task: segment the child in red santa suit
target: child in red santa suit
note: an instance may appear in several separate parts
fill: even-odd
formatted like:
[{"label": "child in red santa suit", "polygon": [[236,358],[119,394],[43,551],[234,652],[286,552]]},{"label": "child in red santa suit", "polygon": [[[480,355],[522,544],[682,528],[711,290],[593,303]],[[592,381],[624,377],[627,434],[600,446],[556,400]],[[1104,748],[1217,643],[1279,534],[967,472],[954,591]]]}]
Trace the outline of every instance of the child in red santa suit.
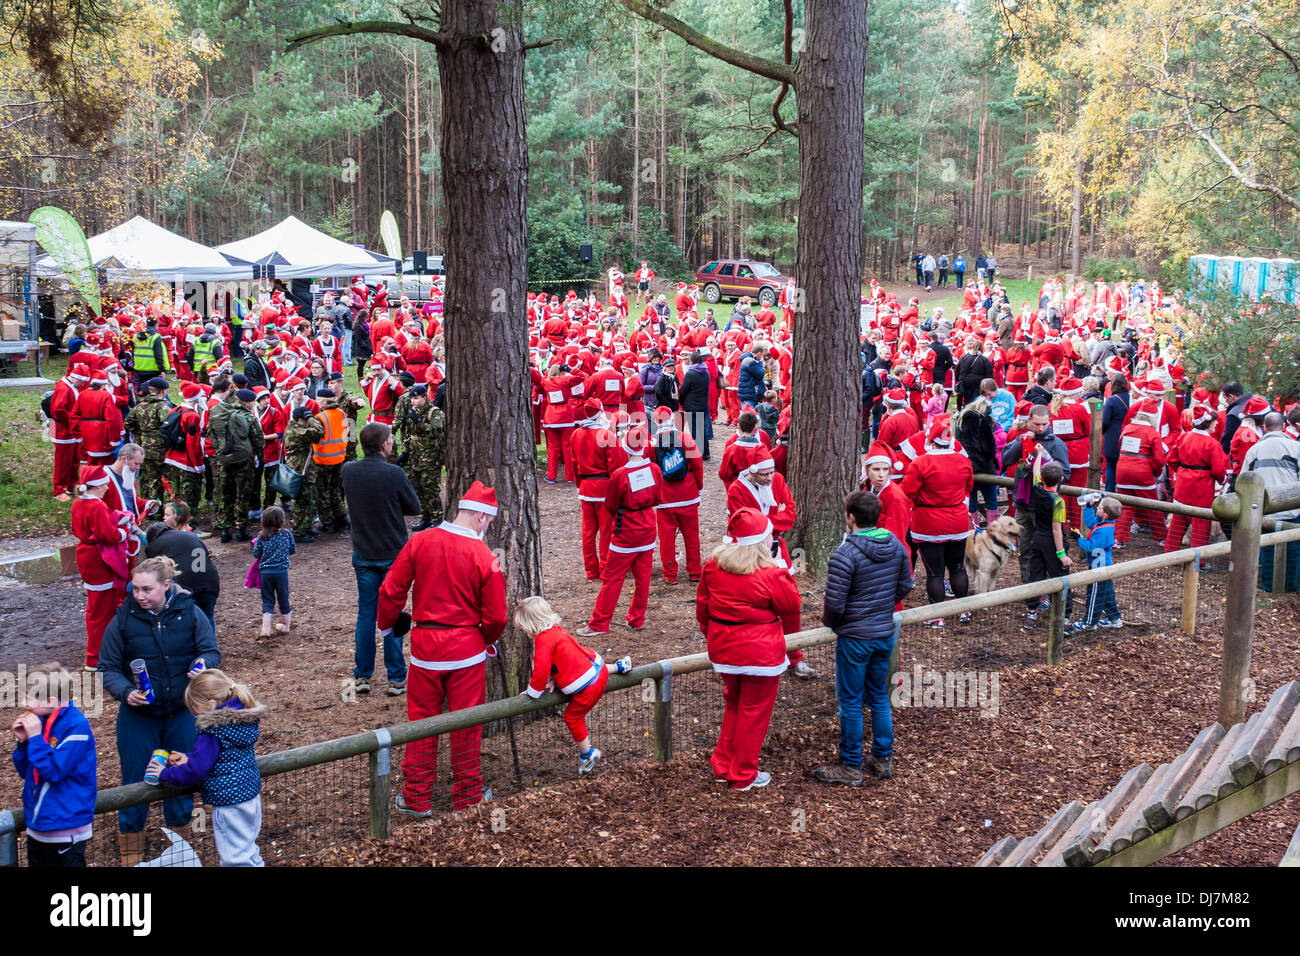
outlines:
[{"label": "child in red santa suit", "polygon": [[570,697],[562,716],[579,749],[579,775],[590,772],[602,753],[592,745],[585,718],[600,700],[607,686],[609,673],[627,673],[633,664],[629,655],[608,665],[597,651],[582,645],[564,628],[560,617],[543,597],[531,595],[520,602],[514,614],[515,625],[534,641],[533,669],[529,685],[522,693],[534,699],[551,690]]}]

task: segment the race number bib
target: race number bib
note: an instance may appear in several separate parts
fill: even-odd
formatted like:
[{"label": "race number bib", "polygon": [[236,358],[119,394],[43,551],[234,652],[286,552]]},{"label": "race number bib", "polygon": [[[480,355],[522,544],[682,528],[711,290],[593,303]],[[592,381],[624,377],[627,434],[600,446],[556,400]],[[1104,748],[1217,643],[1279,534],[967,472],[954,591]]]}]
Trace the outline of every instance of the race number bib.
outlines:
[{"label": "race number bib", "polygon": [[553,404],[558,404],[564,402],[564,395],[562,391],[551,391],[547,393],[549,401]]},{"label": "race number bib", "polygon": [[1141,437],[1129,435],[1121,438],[1121,452],[1134,453],[1140,452],[1141,444]]},{"label": "race number bib", "polygon": [[1051,422],[1053,431],[1058,437],[1067,436],[1072,436],[1074,433],[1073,422],[1070,418]]},{"label": "race number bib", "polygon": [[576,397],[583,395],[585,391],[585,386],[580,383],[573,386],[571,390],[573,396]]},{"label": "race number bib", "polygon": [[612,379],[607,379],[604,384],[606,392],[610,392],[619,391],[622,383],[620,381]]},{"label": "race number bib", "polygon": [[652,470],[648,467],[644,467],[628,472],[629,488],[633,493],[641,491],[654,485],[654,478]]}]

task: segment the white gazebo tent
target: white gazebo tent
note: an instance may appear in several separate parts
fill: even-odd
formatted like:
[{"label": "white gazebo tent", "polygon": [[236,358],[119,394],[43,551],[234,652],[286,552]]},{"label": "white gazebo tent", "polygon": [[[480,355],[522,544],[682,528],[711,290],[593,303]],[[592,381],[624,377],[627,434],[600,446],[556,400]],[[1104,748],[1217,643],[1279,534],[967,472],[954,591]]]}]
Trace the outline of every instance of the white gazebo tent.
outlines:
[{"label": "white gazebo tent", "polygon": [[[137,215],[126,222],[87,240],[95,269],[104,271],[109,282],[147,277],[172,282],[199,282],[252,278],[252,264],[187,239]],[[59,267],[47,254],[37,261],[37,273],[44,276],[61,275]]]},{"label": "white gazebo tent", "polygon": [[310,226],[292,215],[276,225],[248,238],[216,247],[217,251],[260,266],[273,266],[275,279],[304,279],[393,272],[398,266],[397,260],[339,240]]}]

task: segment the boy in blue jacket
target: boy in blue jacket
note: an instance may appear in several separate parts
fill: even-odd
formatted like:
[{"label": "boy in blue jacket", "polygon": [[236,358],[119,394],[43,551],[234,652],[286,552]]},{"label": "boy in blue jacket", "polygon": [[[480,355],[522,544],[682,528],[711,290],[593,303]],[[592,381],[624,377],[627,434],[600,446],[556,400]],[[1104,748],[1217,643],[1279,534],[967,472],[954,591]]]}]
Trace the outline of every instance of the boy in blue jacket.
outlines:
[{"label": "boy in blue jacket", "polygon": [[97,765],[95,740],[88,721],[71,700],[71,675],[57,663],[48,663],[29,670],[24,713],[10,726],[17,743],[12,757],[16,772],[24,778],[22,798],[26,822],[28,865],[34,867],[85,867],[85,850],[91,835],[97,789]]},{"label": "boy in blue jacket", "polygon": [[[830,557],[822,622],[836,633],[836,684],[841,732],[838,765],[816,768],[813,776],[821,782],[861,786],[864,768],[882,780],[892,777],[893,727],[887,680],[894,643],[894,607],[915,587],[909,552],[890,531],[877,527],[882,508],[879,498],[870,491],[857,491],[846,498],[846,538]],[[863,699],[871,711],[871,755],[863,762]]]},{"label": "boy in blue jacket", "polygon": [[[1079,546],[1089,558],[1089,568],[1110,567],[1113,563],[1114,530],[1115,522],[1122,512],[1122,505],[1115,499],[1092,493],[1081,498],[1083,528],[1078,538]],[[1073,623],[1076,631],[1089,630],[1097,627],[1118,628],[1123,626],[1112,580],[1104,580],[1088,586],[1085,619]]]}]

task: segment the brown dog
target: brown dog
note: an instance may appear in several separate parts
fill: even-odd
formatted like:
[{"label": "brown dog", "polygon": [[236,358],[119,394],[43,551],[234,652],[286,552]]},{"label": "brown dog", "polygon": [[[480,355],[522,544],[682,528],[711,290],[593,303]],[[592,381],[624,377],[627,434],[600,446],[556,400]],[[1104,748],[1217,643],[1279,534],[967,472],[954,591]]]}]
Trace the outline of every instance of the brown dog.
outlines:
[{"label": "brown dog", "polygon": [[1013,517],[1004,515],[996,519],[985,529],[980,529],[967,538],[964,562],[969,579],[971,594],[983,593],[994,589],[998,576],[1012,554],[1018,550],[1019,522]]}]

